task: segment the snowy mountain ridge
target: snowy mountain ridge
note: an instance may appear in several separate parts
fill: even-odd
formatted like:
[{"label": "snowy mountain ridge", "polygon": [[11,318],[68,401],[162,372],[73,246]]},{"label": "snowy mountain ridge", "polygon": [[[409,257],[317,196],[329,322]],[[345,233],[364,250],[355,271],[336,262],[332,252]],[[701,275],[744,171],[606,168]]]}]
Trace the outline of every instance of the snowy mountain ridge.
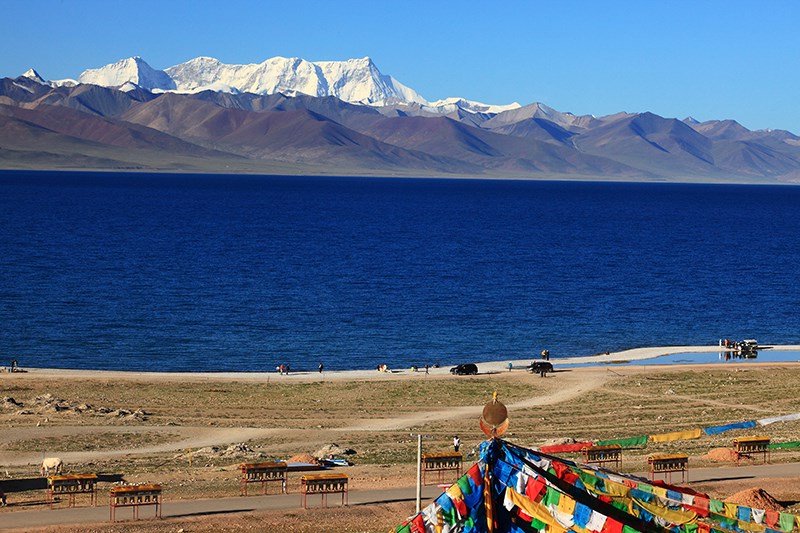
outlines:
[{"label": "snowy mountain ridge", "polygon": [[302,94],[318,97],[332,96],[349,103],[373,106],[402,105],[415,105],[430,113],[447,114],[461,110],[471,113],[497,113],[522,107],[517,103],[502,105],[490,105],[459,98],[448,98],[430,103],[418,93],[390,76],[382,74],[370,57],[340,61],[326,61],[312,62],[298,58],[273,57],[257,64],[226,64],[213,57],[198,57],[163,70],[154,69],[141,57],[135,56],[98,68],[85,70],[76,80],[45,81],[33,68],[23,75],[49,86],[88,84],[131,90],[134,86],[153,92],[195,93],[208,90],[231,93],[275,94],[280,93],[290,96]]}]

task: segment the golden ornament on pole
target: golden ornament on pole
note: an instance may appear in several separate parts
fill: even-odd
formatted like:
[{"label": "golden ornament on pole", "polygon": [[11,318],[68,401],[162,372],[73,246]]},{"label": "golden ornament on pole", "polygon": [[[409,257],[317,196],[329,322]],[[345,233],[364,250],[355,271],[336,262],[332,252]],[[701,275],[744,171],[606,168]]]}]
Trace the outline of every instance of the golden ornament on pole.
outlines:
[{"label": "golden ornament on pole", "polygon": [[508,413],[505,405],[497,399],[497,392],[495,391],[492,396],[492,400],[484,406],[480,422],[480,426],[483,432],[488,436],[493,438],[502,436],[507,430],[509,425]]}]

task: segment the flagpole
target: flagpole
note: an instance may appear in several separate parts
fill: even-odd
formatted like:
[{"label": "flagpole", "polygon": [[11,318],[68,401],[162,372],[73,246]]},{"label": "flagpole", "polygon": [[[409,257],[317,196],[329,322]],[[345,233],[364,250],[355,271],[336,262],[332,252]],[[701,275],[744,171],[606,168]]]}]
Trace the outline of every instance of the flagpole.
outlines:
[{"label": "flagpole", "polygon": [[421,464],[422,436],[419,432],[417,435],[417,452],[416,475],[416,514],[419,514],[421,510],[421,498],[422,494],[421,473]]}]

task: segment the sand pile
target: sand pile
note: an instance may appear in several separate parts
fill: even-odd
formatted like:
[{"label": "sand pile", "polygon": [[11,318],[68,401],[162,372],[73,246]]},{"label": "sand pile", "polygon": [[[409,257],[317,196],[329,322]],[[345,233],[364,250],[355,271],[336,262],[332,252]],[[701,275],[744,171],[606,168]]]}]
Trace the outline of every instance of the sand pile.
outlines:
[{"label": "sand pile", "polygon": [[286,462],[289,463],[304,463],[318,465],[320,464],[318,460],[312,456],[308,454],[296,454],[289,458]]},{"label": "sand pile", "polygon": [[713,448],[705,455],[701,458],[716,462],[734,462],[736,459],[736,454],[732,449],[728,448]]},{"label": "sand pile", "polygon": [[771,495],[762,489],[758,488],[751,488],[736,493],[725,499],[725,501],[748,507],[759,509],[779,511],[783,511],[784,507],[779,504]]}]

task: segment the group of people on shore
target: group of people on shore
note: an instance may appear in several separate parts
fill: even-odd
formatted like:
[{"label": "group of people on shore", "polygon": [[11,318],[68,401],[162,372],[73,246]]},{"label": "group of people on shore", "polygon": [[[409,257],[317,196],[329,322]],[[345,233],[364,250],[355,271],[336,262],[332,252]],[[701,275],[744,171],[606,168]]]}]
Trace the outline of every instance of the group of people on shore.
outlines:
[{"label": "group of people on shore", "polygon": [[[434,365],[425,364],[423,368],[425,374],[429,374],[430,370],[430,368],[440,368],[440,367],[439,363],[432,364]],[[417,372],[421,372],[421,368],[415,365],[411,365],[411,371],[412,373]]]},{"label": "group of people on shore", "polygon": [[719,347],[729,348],[735,350],[739,349],[740,345],[739,341],[729,339],[725,338],[727,339],[720,339],[719,342]]},{"label": "group of people on shore", "polygon": [[[288,375],[290,370],[290,364],[281,364],[276,367],[276,371],[277,371],[282,375]],[[320,362],[318,366],[318,373],[322,374],[324,370],[324,363]]]}]

